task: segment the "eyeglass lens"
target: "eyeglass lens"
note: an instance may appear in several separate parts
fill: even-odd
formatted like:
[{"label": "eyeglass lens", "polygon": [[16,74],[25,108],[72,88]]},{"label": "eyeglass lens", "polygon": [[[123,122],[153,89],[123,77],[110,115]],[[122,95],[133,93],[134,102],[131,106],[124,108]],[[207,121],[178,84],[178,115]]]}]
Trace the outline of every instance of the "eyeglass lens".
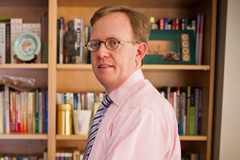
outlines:
[{"label": "eyeglass lens", "polygon": [[119,45],[119,41],[117,39],[113,38],[108,38],[106,42],[103,41],[91,40],[88,42],[87,47],[90,51],[95,51],[99,49],[101,43],[104,43],[107,48],[111,50],[115,50],[118,46]]}]

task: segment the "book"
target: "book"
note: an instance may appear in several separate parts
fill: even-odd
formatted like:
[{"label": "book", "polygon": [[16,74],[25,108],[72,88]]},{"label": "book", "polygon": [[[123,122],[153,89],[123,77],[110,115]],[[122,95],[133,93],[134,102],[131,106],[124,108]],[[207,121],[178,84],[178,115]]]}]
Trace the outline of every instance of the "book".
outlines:
[{"label": "book", "polygon": [[75,18],[74,19],[74,29],[75,29],[77,33],[77,37],[76,46],[75,44],[77,52],[76,59],[76,63],[81,64],[82,64],[84,60],[83,51],[83,19]]},{"label": "book", "polygon": [[203,39],[204,25],[204,15],[202,12],[200,15],[200,20],[199,35],[199,45],[198,52],[198,56],[197,60],[198,58],[197,64],[200,65],[202,64],[202,54],[203,50],[202,52],[203,48]]},{"label": "book", "polygon": [[42,133],[43,131],[43,100],[42,91],[39,91],[39,97],[38,95],[39,99],[39,125],[38,123],[39,126],[38,133]]},{"label": "book", "polygon": [[21,119],[21,132],[23,133],[27,133],[28,131],[28,122],[27,124],[28,118],[28,113],[27,115],[28,111],[28,107],[27,96],[27,92],[22,92],[20,93],[21,101],[21,116],[22,114]]},{"label": "book", "polygon": [[60,27],[59,42],[59,64],[63,64],[64,62],[64,58],[65,60],[64,56],[64,52],[63,54],[64,50],[63,43],[64,29],[64,17],[60,17]]},{"label": "book", "polygon": [[185,135],[186,133],[186,119],[187,115],[186,110],[186,93],[181,91],[180,96],[180,115],[178,123],[179,133],[179,135]]},{"label": "book", "polygon": [[3,122],[4,124],[3,119],[3,100],[2,91],[0,91],[0,133],[3,133]]},{"label": "book", "polygon": [[11,34],[10,36],[11,28],[10,23],[6,23],[6,54],[5,55],[6,59],[6,63],[11,63],[11,38],[10,40]]},{"label": "book", "polygon": [[48,16],[46,15],[42,17],[41,18],[41,46],[42,44],[41,51],[41,63],[48,63]]},{"label": "book", "polygon": [[198,120],[199,106],[199,87],[195,87],[194,90],[194,92],[195,96],[194,94],[195,98],[195,108],[194,123],[194,135],[197,135],[198,133]]},{"label": "book", "polygon": [[15,113],[16,117],[16,133],[20,133],[21,131],[21,127],[22,129],[21,125],[21,121],[23,114],[22,116],[21,103],[21,97],[20,97],[21,95],[20,91],[16,91],[16,115]]},{"label": "book", "polygon": [[47,86],[44,90],[44,133],[48,133],[48,89]]},{"label": "book", "polygon": [[28,115],[27,121],[28,127],[27,125],[28,131],[28,133],[34,133],[35,131],[35,127],[33,130],[33,128],[35,125],[35,110],[34,112],[35,108],[34,110],[35,106],[34,104],[35,102],[35,92],[27,92],[27,105],[28,111],[27,115]]},{"label": "book", "polygon": [[198,125],[197,130],[197,134],[200,135],[201,133],[201,122],[202,114],[201,116],[202,112],[202,96],[203,88],[201,87],[199,87],[199,93],[198,108],[198,123],[197,127]]},{"label": "book", "polygon": [[182,64],[191,65],[196,64],[194,45],[194,35],[192,30],[151,30],[150,33],[149,41],[148,46],[148,51],[145,56],[144,59],[144,64]]},{"label": "book", "polygon": [[0,64],[5,64],[6,62],[6,24],[4,23],[0,23]]},{"label": "book", "polygon": [[[41,39],[41,23],[31,23],[31,32],[35,33],[37,35],[40,41]],[[33,62],[37,63],[41,63],[41,57],[42,59],[41,54],[41,48],[40,50],[37,54],[37,57],[35,61]]]},{"label": "book", "polygon": [[188,134],[190,135],[194,135],[195,121],[195,88],[193,87],[191,87],[190,101],[189,116],[189,130]]},{"label": "book", "polygon": [[35,133],[39,133],[39,88],[35,88],[35,114],[34,112],[35,116],[35,128],[32,129],[35,129]]},{"label": "book", "polygon": [[10,92],[9,90],[9,86],[5,85],[4,87],[5,97],[5,122],[6,128],[5,133],[10,133],[10,110],[9,106],[10,108],[9,104],[9,100],[10,98],[9,96]]},{"label": "book", "polygon": [[13,47],[14,41],[17,37],[18,35],[22,33],[22,18],[11,18],[11,33],[10,31],[11,39],[10,37],[11,41],[11,63],[17,63],[17,62],[14,57],[15,53],[14,54]]}]

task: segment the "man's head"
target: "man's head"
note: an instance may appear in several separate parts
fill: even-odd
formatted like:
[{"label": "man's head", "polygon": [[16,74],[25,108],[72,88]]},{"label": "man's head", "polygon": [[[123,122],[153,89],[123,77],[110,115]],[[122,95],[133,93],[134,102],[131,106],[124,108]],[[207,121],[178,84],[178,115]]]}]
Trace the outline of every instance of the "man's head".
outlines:
[{"label": "man's head", "polygon": [[119,12],[124,13],[129,17],[131,24],[133,32],[133,40],[136,41],[140,42],[144,42],[147,44],[148,44],[150,29],[150,24],[149,20],[143,13],[134,11],[133,9],[128,6],[124,5],[109,5],[111,6],[106,6],[102,8],[101,8],[97,11],[94,14],[90,21],[92,27],[98,19],[110,13]]},{"label": "man's head", "polygon": [[144,57],[147,50],[147,45],[150,29],[150,24],[147,17],[141,13],[134,11],[130,8],[126,6],[122,5],[115,5],[111,6],[104,7],[95,12],[91,20],[92,30],[88,47],[92,51],[91,55],[91,59],[94,72],[97,78],[100,82],[105,88],[108,93],[109,93],[121,85],[130,75],[141,67],[142,60]]}]

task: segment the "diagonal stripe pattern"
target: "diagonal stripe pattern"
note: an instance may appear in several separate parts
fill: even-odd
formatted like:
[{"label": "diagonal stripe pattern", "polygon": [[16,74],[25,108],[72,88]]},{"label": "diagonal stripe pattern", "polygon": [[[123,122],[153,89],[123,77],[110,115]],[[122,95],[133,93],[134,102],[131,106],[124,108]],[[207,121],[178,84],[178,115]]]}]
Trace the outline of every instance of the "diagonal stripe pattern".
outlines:
[{"label": "diagonal stripe pattern", "polygon": [[89,134],[86,147],[85,150],[83,158],[83,160],[88,160],[88,158],[90,154],[95,138],[102,119],[105,112],[112,102],[112,101],[109,96],[106,95],[106,97],[102,102],[98,109],[92,122],[92,123]]}]

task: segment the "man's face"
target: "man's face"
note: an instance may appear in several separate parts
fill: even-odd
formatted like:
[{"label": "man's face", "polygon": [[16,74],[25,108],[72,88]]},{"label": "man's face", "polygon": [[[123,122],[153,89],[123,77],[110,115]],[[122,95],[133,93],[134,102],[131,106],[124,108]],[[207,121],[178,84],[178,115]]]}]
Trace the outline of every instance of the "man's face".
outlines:
[{"label": "man's face", "polygon": [[[111,50],[107,49],[104,43],[101,43],[99,49],[96,51],[91,53],[91,58],[93,70],[97,78],[100,82],[105,88],[108,93],[109,93],[118,87],[136,70],[140,68],[141,64],[141,59],[139,63],[139,58],[136,58],[138,53],[138,44],[133,45],[132,43],[126,43],[120,44],[116,50]],[[108,38],[113,37],[120,41],[132,41],[132,29],[129,18],[123,13],[116,12],[118,13],[111,13],[102,17],[93,25],[91,35],[91,40],[93,39],[105,42]]]}]

